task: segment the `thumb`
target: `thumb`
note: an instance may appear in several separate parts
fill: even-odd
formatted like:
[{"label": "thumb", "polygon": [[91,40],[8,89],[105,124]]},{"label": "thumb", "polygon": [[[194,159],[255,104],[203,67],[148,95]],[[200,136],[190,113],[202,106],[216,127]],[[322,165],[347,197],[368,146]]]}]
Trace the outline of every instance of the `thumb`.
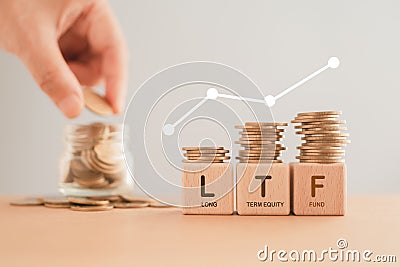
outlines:
[{"label": "thumb", "polygon": [[57,42],[49,42],[43,45],[36,43],[33,48],[32,46],[22,58],[25,64],[40,87],[52,100],[64,114],[66,116],[70,118],[77,117],[81,112],[83,108],[83,98],[80,83],[67,64],[62,55]]}]

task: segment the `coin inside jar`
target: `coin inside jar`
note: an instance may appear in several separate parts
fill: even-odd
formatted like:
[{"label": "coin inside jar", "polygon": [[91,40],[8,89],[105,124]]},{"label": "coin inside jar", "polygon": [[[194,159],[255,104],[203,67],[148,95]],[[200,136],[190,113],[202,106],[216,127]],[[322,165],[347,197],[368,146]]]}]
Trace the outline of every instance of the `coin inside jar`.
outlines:
[{"label": "coin inside jar", "polygon": [[67,147],[60,170],[63,180],[62,186],[64,191],[68,189],[69,195],[74,194],[78,188],[86,190],[83,192],[77,194],[79,195],[97,195],[96,191],[102,190],[106,193],[111,194],[116,193],[118,188],[122,190],[122,186],[129,187],[128,175],[123,153],[122,140],[122,126],[118,125],[112,125],[101,123],[93,123],[86,125],[70,125],[66,127],[66,141]]}]

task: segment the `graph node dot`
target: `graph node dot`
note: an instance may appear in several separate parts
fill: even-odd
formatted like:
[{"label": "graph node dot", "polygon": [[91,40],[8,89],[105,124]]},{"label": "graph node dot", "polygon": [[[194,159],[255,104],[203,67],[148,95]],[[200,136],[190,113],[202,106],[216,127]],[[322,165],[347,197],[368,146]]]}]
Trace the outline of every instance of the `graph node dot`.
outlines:
[{"label": "graph node dot", "polygon": [[275,97],[271,95],[267,95],[265,98],[266,105],[269,107],[273,107],[275,105],[276,101]]},{"label": "graph node dot", "polygon": [[331,57],[328,61],[328,66],[333,69],[337,69],[335,68],[339,67],[340,63],[340,60],[336,57]]},{"label": "graph node dot", "polygon": [[209,88],[207,91],[207,98],[209,99],[213,99],[213,100],[217,99],[218,95],[218,93],[217,89],[213,88]]},{"label": "graph node dot", "polygon": [[172,124],[167,124],[165,125],[164,125],[163,129],[163,133],[168,136],[170,136],[174,134],[175,128]]}]

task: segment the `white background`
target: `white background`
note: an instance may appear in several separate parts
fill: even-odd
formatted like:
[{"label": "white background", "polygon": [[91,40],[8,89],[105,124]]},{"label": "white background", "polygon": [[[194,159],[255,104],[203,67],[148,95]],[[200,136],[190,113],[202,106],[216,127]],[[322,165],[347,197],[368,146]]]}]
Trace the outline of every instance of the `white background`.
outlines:
[{"label": "white background", "polygon": [[[252,78],[265,94],[276,94],[325,64],[330,55],[339,57],[342,63],[339,69],[328,71],[279,101],[273,110],[275,118],[279,121],[289,121],[299,112],[319,110],[342,110],[350,131],[352,143],[347,149],[348,189],[350,194],[370,194],[400,193],[400,186],[398,170],[400,145],[398,139],[400,130],[399,121],[399,98],[400,40],[399,36],[400,16],[400,1],[390,1],[218,1],[213,0],[193,1],[184,0],[154,1],[129,1],[113,0],[111,3],[126,35],[131,53],[129,91],[130,95],[151,75],[171,65],[194,60],[203,60],[220,62],[237,68]],[[63,127],[68,123],[89,122],[100,119],[86,112],[78,120],[68,121],[37,87],[27,71],[17,58],[0,51],[0,118],[1,122],[0,143],[0,194],[44,194],[57,192],[58,162],[63,149],[62,136]],[[291,148],[285,155],[286,162],[293,161],[296,154],[295,147],[300,142],[291,129],[286,135],[286,145]],[[122,116],[113,121],[122,122]]]}]

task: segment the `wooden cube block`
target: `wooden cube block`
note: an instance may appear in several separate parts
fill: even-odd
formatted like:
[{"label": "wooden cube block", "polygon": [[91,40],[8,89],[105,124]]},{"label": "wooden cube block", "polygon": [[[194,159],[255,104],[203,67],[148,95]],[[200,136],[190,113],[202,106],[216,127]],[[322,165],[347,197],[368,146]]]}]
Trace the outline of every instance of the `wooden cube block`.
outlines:
[{"label": "wooden cube block", "polygon": [[227,163],[185,163],[183,166],[183,205],[185,206],[183,209],[183,214],[210,214],[229,215],[233,214],[234,209],[233,194],[234,181],[233,178],[233,169],[231,165]]},{"label": "wooden cube block", "polygon": [[307,163],[291,163],[290,166],[291,172],[292,194],[292,207],[294,214],[299,215],[344,215],[346,208],[346,167],[344,163],[329,164]]},{"label": "wooden cube block", "polygon": [[239,163],[237,166],[237,184],[236,188],[237,208],[238,215],[288,215],[290,212],[290,174],[289,165],[283,163],[265,164],[253,164]]}]

